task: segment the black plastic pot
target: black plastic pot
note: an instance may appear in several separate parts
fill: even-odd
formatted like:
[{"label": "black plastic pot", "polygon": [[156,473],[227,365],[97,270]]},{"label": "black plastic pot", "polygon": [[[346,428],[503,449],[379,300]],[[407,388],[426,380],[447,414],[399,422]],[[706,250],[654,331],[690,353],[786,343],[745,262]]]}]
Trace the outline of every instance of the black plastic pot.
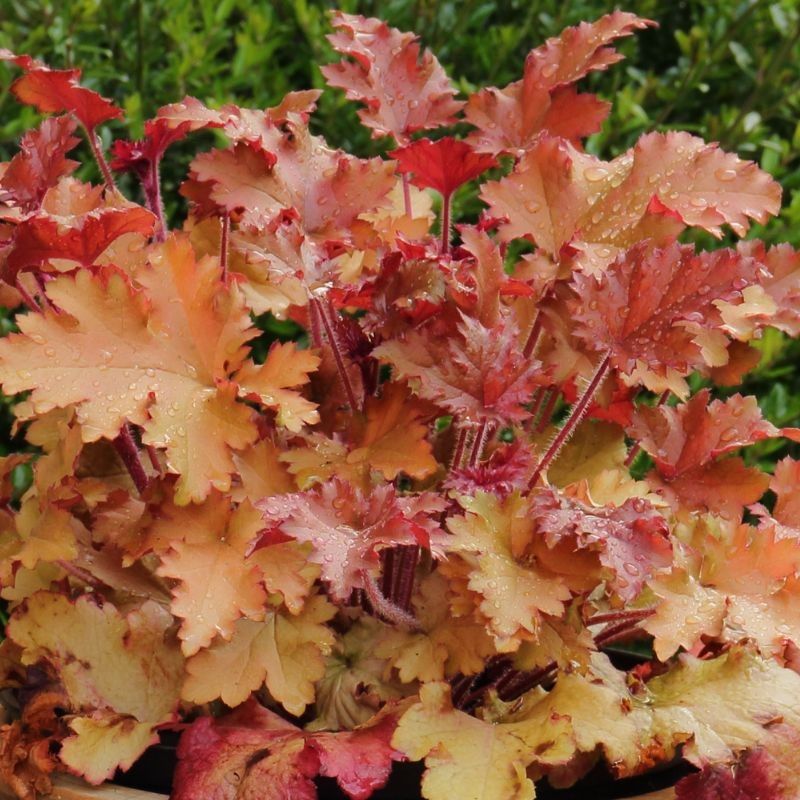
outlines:
[{"label": "black plastic pot", "polygon": [[[620,800],[671,787],[681,778],[693,771],[689,765],[681,762],[632,778],[614,781],[605,769],[599,767],[570,789],[552,789],[545,780],[537,784],[537,800]],[[176,735],[167,733],[163,742],[148,749],[135,765],[126,773],[119,773],[115,778],[115,782],[120,785],[169,795],[176,761]],[[421,800],[420,783],[424,767],[422,763],[395,763],[388,785],[372,794],[372,800]],[[320,778],[317,782],[320,800],[347,800],[347,796],[340,790],[334,779]]]}]

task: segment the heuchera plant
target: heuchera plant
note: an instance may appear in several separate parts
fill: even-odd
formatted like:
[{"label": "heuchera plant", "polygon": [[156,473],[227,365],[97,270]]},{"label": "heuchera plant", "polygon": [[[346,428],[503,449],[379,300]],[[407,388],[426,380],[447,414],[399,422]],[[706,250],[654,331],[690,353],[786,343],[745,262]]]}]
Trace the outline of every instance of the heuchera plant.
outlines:
[{"label": "heuchera plant", "polygon": [[[568,787],[601,761],[619,778],[683,757],[700,769],[677,788],[679,798],[753,797],[751,786],[785,800],[800,795],[800,503],[800,462],[784,459],[771,476],[741,459],[739,449],[765,438],[798,435],[764,420],[754,398],[689,386],[735,386],[759,358],[752,344],[765,326],[800,334],[800,254],[752,241],[707,253],[677,240],[689,228],[741,235],[779,210],[780,188],[756,166],[684,132],[650,133],[610,162],[585,153],[581,142],[602,125],[609,105],[574,84],[621,59],[610,44],[653,23],[616,11],[530,51],[520,81],[460,98],[438,61],[412,36],[372,19],[335,12],[330,40],[343,59],[322,69],[327,81],[361,104],[360,117],[375,137],[394,140],[388,158],[361,159],[333,149],[307,127],[319,92],[292,92],[275,109],[208,108],[193,97],[160,110],[139,141],[115,141],[108,163],[96,129],[123,112],[79,83],[78,70],[53,70],[27,56],[2,55],[22,70],[12,93],[48,116],[0,170],[2,295],[20,330],[0,341],[0,381],[37,456],[16,453],[2,459],[2,596],[13,610],[0,653],[4,686],[16,689],[21,714],[1,730],[0,772],[21,799],[49,790],[53,771],[71,772],[97,784],[132,765],[163,729],[182,729],[174,799],[315,798],[315,776],[332,776],[350,798],[366,798],[387,780],[393,761],[426,759],[422,793],[429,800],[534,798],[537,779]],[[159,163],[172,143],[208,127],[222,132],[229,143],[196,156],[181,189],[189,210],[179,229],[169,230],[160,195]],[[254,350],[255,316],[267,313],[302,325],[308,337]],[[451,201],[458,188],[478,178],[484,209],[476,223],[452,226]],[[100,186],[73,177],[79,126],[100,166]],[[140,178],[144,206],[117,191],[115,171]],[[622,643],[638,643],[641,663],[626,672],[612,653]],[[33,483],[20,499],[12,491],[12,472],[25,462],[32,466]],[[426,137],[458,123],[467,136]]]}]

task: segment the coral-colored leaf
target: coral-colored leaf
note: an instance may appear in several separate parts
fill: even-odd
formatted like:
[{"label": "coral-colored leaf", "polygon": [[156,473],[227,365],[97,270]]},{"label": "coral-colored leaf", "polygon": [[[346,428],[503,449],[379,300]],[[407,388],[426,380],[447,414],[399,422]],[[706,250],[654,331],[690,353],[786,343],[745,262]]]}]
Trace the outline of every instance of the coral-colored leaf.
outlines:
[{"label": "coral-colored leaf", "polygon": [[718,462],[718,457],[763,439],[786,435],[797,438],[795,429],[778,429],[762,417],[755,398],[736,395],[724,400],[709,401],[711,392],[702,389],[690,401],[675,408],[664,406],[655,408],[640,406],[635,413],[630,433],[654,459],[658,473],[651,473],[649,479],[655,489],[694,508],[708,508],[737,514],[743,505],[757,501],[766,489],[770,479],[759,470],[746,467],[740,459],[731,457]]},{"label": "coral-colored leaf", "polygon": [[183,735],[178,750],[178,765],[175,778],[174,800],[194,800],[201,797],[210,800],[245,800],[249,798],[315,800],[317,793],[312,779],[319,774],[335,778],[345,793],[353,800],[365,800],[388,779],[392,761],[401,757],[388,743],[397,722],[391,713],[383,714],[367,725],[350,732],[330,733],[306,733],[259,705],[255,700],[251,700],[223,718],[199,717]]},{"label": "coral-colored leaf", "polygon": [[[152,256],[153,265],[137,276],[151,302],[148,310],[143,296],[122,276],[110,271],[98,276],[84,270],[49,282],[46,292],[63,313],[29,314],[20,320],[22,333],[0,343],[0,378],[10,393],[32,389],[32,410],[40,411],[76,403],[85,441],[115,437],[125,420],[144,426],[146,443],[166,449],[170,471],[180,474],[179,501],[202,500],[212,487],[228,489],[232,470],[231,449],[240,449],[256,440],[257,433],[249,407],[236,400],[238,389],[229,379],[245,362],[245,342],[256,333],[236,289],[222,285],[218,266],[213,259],[196,260],[186,239],[172,238]],[[87,369],[95,376],[87,382]],[[280,398],[291,400],[289,391]]]},{"label": "coral-colored leaf", "polygon": [[321,358],[306,350],[298,350],[294,342],[276,343],[272,345],[263,364],[257,366],[252,362],[247,361],[234,378],[240,387],[240,394],[258,400],[266,406],[276,410],[278,424],[297,433],[304,424],[312,424],[320,420],[315,404],[307,400],[291,387],[301,386],[309,382],[309,374],[317,370]]},{"label": "coral-colored leaf", "polygon": [[431,414],[422,402],[411,397],[406,386],[396,383],[383,384],[381,398],[367,398],[364,423],[356,426],[355,448],[347,455],[347,463],[355,465],[364,464],[379,471],[388,480],[394,480],[401,471],[417,480],[427,477],[437,470],[437,463],[432,453],[432,446],[427,439],[428,427],[421,421]]},{"label": "coral-colored leaf", "polygon": [[[722,330],[723,320],[714,302],[739,300],[745,287],[758,279],[758,263],[729,249],[697,254],[691,246],[674,244],[661,250],[648,250],[645,245],[637,246],[616,260],[606,272],[596,278],[581,274],[574,275],[573,288],[578,298],[573,304],[573,313],[578,325],[575,332],[589,348],[610,352],[612,366],[629,375],[633,374],[649,388],[659,390],[702,365],[717,366],[726,362],[728,338]],[[678,380],[672,384],[675,389],[682,385]]]},{"label": "coral-colored leaf", "polygon": [[558,37],[531,51],[526,59],[523,79],[510,84],[503,89],[488,87],[470,96],[465,109],[465,118],[479,129],[468,137],[477,151],[496,154],[504,151],[517,152],[531,146],[542,131],[576,141],[598,130],[611,106],[588,94],[577,94],[572,84],[592,71],[604,69],[623,58],[607,45],[617,39],[654,24],[629,13],[616,11],[594,22],[567,29]]},{"label": "coral-colored leaf", "polygon": [[342,602],[349,597],[353,588],[365,588],[369,575],[374,572],[378,562],[377,553],[382,548],[400,544],[421,545],[438,552],[443,540],[432,515],[444,507],[440,498],[429,499],[424,496],[398,497],[390,484],[380,485],[367,495],[341,480],[335,479],[308,492],[270,497],[257,504],[264,512],[266,522],[278,527],[287,535],[300,542],[309,542],[315,547],[309,558],[322,566],[321,578],[328,582],[334,598]]},{"label": "coral-colored leaf", "polygon": [[97,125],[112,119],[122,118],[124,112],[109,100],[79,84],[80,70],[54,70],[42,67],[33,67],[27,73],[12,84],[11,90],[20,101],[33,106],[43,113],[65,113],[72,112],[84,127],[91,133]]},{"label": "coral-colored leaf", "polygon": [[401,144],[407,142],[411,133],[450,124],[464,103],[455,100],[455,89],[434,55],[428,49],[421,53],[416,36],[390,27],[380,20],[336,11],[331,21],[338,31],[328,37],[335,50],[353,60],[345,59],[336,64],[323,66],[321,70],[329,85],[344,89],[348,98],[363,102],[365,107],[358,112],[362,123],[371,129],[375,137],[391,135]]},{"label": "coral-colored leaf", "polygon": [[570,243],[578,252],[578,263],[593,271],[601,269],[620,251],[647,237],[663,242],[687,226],[697,226],[721,237],[721,225],[728,224],[740,236],[748,230],[750,219],[764,222],[780,208],[781,186],[756,166],[682,131],[663,134],[645,134],[630,151],[608,163],[579,152],[565,141],[543,136],[529,149],[511,174],[497,182],[487,182],[480,193],[495,217],[508,218],[498,231],[504,240],[529,236],[551,256],[557,256],[564,244]]},{"label": "coral-colored leaf", "polygon": [[413,174],[412,183],[420,188],[433,188],[447,198],[461,185],[473,179],[497,163],[493,156],[477,154],[466,142],[450,137],[445,137],[436,141],[420,139],[390,153],[391,157],[397,160],[399,172]]}]

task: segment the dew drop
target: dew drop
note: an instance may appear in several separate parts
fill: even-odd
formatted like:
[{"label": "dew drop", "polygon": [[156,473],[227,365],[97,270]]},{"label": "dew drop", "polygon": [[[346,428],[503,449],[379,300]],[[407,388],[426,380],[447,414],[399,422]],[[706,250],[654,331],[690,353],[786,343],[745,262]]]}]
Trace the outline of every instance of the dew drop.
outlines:
[{"label": "dew drop", "polygon": [[731,169],[719,169],[715,171],[716,178],[723,182],[730,182],[736,179],[737,174],[735,170]]},{"label": "dew drop", "polygon": [[537,203],[533,201],[527,201],[524,205],[525,209],[530,213],[535,213],[540,210],[541,206]]},{"label": "dew drop", "polygon": [[608,170],[600,167],[589,167],[584,173],[584,175],[589,182],[597,182],[608,176]]}]

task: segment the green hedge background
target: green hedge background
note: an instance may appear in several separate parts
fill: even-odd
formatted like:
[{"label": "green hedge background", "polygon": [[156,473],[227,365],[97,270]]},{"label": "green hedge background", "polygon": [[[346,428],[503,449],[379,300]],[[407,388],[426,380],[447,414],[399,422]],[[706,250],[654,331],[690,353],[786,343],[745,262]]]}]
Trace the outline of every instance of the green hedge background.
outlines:
[{"label": "green hedge background", "polygon": [[[464,94],[484,85],[502,85],[519,77],[526,52],[569,25],[596,18],[618,6],[657,21],[660,26],[621,43],[627,60],[583,83],[614,103],[614,109],[602,132],[589,140],[588,150],[606,157],[616,155],[647,130],[686,129],[756,162],[775,176],[784,186],[784,211],[765,228],[751,232],[771,242],[787,241],[800,247],[800,8],[796,0],[631,0],[624,4],[592,0],[343,0],[337,5],[346,11],[379,17],[404,30],[413,30],[434,51]],[[325,86],[317,65],[338,60],[324,37],[330,30],[326,11],[334,5],[318,0],[0,0],[0,47],[37,56],[54,67],[82,67],[86,85],[110,97],[126,109],[128,122],[104,127],[107,145],[113,136],[139,137],[143,123],[159,106],[192,94],[211,106],[231,102],[260,108],[277,103],[288,90]],[[771,330],[761,343],[763,358],[742,390],[757,395],[766,414],[777,426],[800,422],[800,345]],[[361,155],[379,153],[387,143],[371,140],[340,91],[326,91],[312,125],[333,144]],[[0,161],[12,156],[19,136],[38,120],[34,111],[19,106],[7,90],[15,72],[0,64]],[[165,195],[173,195],[193,152],[215,140],[211,133],[171,149],[164,171]],[[750,449],[749,458],[768,465],[787,451],[781,442],[767,442]],[[181,214],[177,201],[168,205],[172,216]],[[470,213],[470,198],[462,198],[462,210]],[[702,238],[705,246],[718,246],[713,240]]]}]

